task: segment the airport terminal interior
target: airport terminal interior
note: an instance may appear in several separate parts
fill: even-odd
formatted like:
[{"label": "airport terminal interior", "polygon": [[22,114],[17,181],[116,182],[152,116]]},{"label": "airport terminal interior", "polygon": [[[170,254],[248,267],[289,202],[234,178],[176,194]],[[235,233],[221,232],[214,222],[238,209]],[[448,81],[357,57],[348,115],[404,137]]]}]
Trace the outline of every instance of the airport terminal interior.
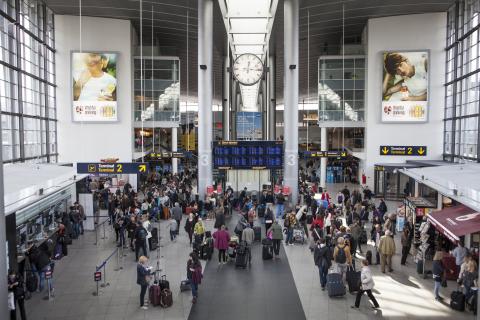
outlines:
[{"label": "airport terminal interior", "polygon": [[2,141],[0,156],[0,242],[6,245],[0,252],[0,320],[248,320],[479,319],[480,181],[480,0],[0,0],[0,126]]}]

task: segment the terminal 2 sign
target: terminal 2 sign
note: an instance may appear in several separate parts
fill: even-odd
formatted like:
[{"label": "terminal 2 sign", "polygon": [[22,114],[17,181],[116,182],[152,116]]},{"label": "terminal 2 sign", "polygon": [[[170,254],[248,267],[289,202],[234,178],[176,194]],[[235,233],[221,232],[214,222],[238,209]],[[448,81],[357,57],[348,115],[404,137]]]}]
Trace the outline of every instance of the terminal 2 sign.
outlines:
[{"label": "terminal 2 sign", "polygon": [[385,156],[426,156],[427,154],[427,147],[425,146],[380,146],[380,155]]},{"label": "terminal 2 sign", "polygon": [[146,173],[148,168],[147,163],[77,163],[77,173],[82,174],[131,174]]}]

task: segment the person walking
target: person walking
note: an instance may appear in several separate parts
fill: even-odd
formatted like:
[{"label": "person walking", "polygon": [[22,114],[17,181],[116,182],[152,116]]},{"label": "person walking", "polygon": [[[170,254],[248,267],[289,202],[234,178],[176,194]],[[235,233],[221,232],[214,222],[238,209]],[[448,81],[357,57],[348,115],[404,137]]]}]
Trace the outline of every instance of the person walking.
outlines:
[{"label": "person walking", "polygon": [[145,296],[150,280],[151,272],[151,268],[147,266],[148,260],[149,259],[145,256],[141,256],[138,260],[137,269],[137,284],[141,286],[140,295],[140,307],[145,310],[149,309],[148,308],[145,304]]},{"label": "person walking", "polygon": [[361,275],[361,287],[356,296],[355,305],[351,306],[353,308],[359,308],[360,304],[361,298],[365,292],[366,292],[373,304],[373,309],[378,309],[379,305],[377,301],[373,295],[372,290],[375,286],[371,271],[368,264],[368,262],[365,258],[362,262]]},{"label": "person walking", "polygon": [[386,230],[385,235],[383,235],[380,239],[379,243],[378,250],[380,254],[381,262],[381,267],[382,273],[385,273],[385,266],[388,265],[388,270],[389,272],[393,272],[392,263],[392,257],[395,253],[396,250],[395,243],[390,230]]},{"label": "person walking", "polygon": [[178,223],[176,219],[172,216],[169,222],[168,227],[169,228],[171,241],[174,242],[178,233]]},{"label": "person walking", "polygon": [[228,232],[225,228],[225,225],[221,225],[220,229],[216,231],[213,233],[214,243],[215,248],[218,250],[218,260],[220,266],[220,264],[224,264],[227,262],[226,255],[226,251],[228,248],[228,244],[230,240],[230,236]]},{"label": "person walking", "polygon": [[273,206],[271,203],[268,203],[264,218],[265,220],[265,229],[267,235],[268,231],[273,224],[274,219]]},{"label": "person walking", "polygon": [[270,228],[268,229],[267,234],[271,234],[272,238],[274,255],[274,258],[279,258],[280,245],[282,240],[283,240],[283,236],[282,227],[279,225],[277,220],[275,220]]},{"label": "person walking", "polygon": [[148,257],[147,244],[147,230],[142,226],[142,222],[138,220],[137,225],[137,229],[136,227],[134,235],[135,243],[135,247],[136,261],[140,260],[139,259],[139,255],[141,249],[144,256]]},{"label": "person walking", "polygon": [[178,236],[179,232],[179,226],[180,226],[183,214],[182,209],[177,201],[175,204],[171,211],[173,219],[177,222],[177,226],[178,226],[176,233]]},{"label": "person walking", "polygon": [[205,231],[205,226],[203,222],[201,217],[199,217],[197,222],[194,227],[194,235],[195,243],[199,245],[199,244],[203,242],[204,235],[206,230]]},{"label": "person walking", "polygon": [[186,221],[185,226],[184,228],[187,233],[189,237],[189,242],[191,246],[192,242],[192,241],[194,229],[195,221],[193,213],[190,213],[188,218]]},{"label": "person walking", "polygon": [[247,224],[245,228],[243,230],[241,239],[249,246],[251,246],[254,240],[255,234],[254,236],[254,232],[250,224]]},{"label": "person walking", "polygon": [[379,246],[381,237],[384,235],[380,224],[375,224],[374,228],[372,228],[371,237],[371,238],[374,243],[375,250],[376,262],[375,264],[378,265],[380,264],[380,257]]},{"label": "person walking", "polygon": [[198,297],[198,285],[201,284],[201,280],[203,276],[202,273],[202,266],[196,253],[192,252],[193,253],[190,253],[189,259],[187,263],[187,277],[190,281],[192,293],[192,302],[194,305],[197,301]]},{"label": "person walking", "polygon": [[337,239],[337,245],[334,250],[333,256],[333,260],[335,261],[337,267],[338,273],[342,274],[342,278],[346,273],[348,266],[352,266],[352,256],[350,251],[350,247],[346,245],[345,240],[342,236]]},{"label": "person walking", "polygon": [[314,250],[314,261],[319,270],[320,284],[323,292],[327,282],[327,277],[328,271],[331,266],[331,252],[330,248],[326,246],[324,239],[320,239],[317,244]]},{"label": "person walking", "polygon": [[360,253],[362,253],[362,250],[360,240],[362,229],[358,220],[354,220],[354,222],[350,227],[350,232],[351,236],[353,239],[352,252],[351,252],[353,256],[355,256],[358,248]]},{"label": "person walking", "polygon": [[13,305],[14,309],[10,311],[10,320],[17,320],[17,313],[16,306],[18,305],[19,310],[20,314],[22,320],[27,320],[25,309],[25,292],[23,284],[23,278],[19,275],[13,270],[9,270],[8,275],[8,290],[9,294],[13,294]]},{"label": "person walking", "polygon": [[403,231],[401,238],[402,251],[401,264],[401,265],[405,265],[406,264],[406,260],[410,251],[411,247],[411,243],[410,232],[408,228],[405,228]]},{"label": "person walking", "polygon": [[285,245],[293,245],[293,229],[297,222],[295,213],[296,212],[292,211],[287,214],[287,215],[284,222],[284,226],[287,230],[287,236],[285,241]]},{"label": "person walking", "polygon": [[445,269],[442,262],[443,256],[443,252],[441,251],[436,251],[434,256],[433,258],[432,267],[432,271],[434,283],[434,290],[435,300],[440,301],[444,299],[439,295],[439,293],[442,282],[445,278]]}]

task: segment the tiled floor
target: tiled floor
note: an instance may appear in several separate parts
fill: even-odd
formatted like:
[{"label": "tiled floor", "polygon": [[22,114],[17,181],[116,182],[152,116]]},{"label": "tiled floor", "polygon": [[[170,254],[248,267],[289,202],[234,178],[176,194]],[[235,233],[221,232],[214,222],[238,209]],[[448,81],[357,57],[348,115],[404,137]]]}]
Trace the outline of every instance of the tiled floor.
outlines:
[{"label": "tiled floor", "polygon": [[[290,268],[285,268],[286,258],[265,263],[261,260],[260,245],[254,249],[254,262],[251,270],[235,270],[233,266],[225,265],[217,273],[216,252],[210,266],[206,267],[204,282],[200,288],[199,304],[192,313],[192,319],[213,319],[212,315],[221,315],[222,319],[256,319],[295,320],[303,318],[298,311],[277,313],[278,310],[285,310],[291,305],[296,311],[296,305],[301,303],[307,320],[381,319],[475,319],[471,313],[452,311],[448,305],[450,292],[456,288],[455,283],[449,281],[448,288],[442,288],[441,293],[446,298],[444,304],[433,300],[433,280],[419,278],[415,271],[412,257],[408,266],[400,266],[398,253],[393,259],[394,273],[383,275],[376,266],[372,267],[376,287],[374,292],[381,307],[377,312],[370,308],[367,296],[363,297],[360,310],[351,310],[355,296],[348,294],[343,298],[330,299],[326,292],[320,290],[318,271],[314,265],[312,256],[307,246],[296,245],[284,248]],[[160,268],[166,271],[174,297],[174,305],[168,309],[154,308],[144,311],[139,309],[139,287],[136,283],[136,266],[133,252],[126,252],[122,271],[115,271],[115,258],[107,267],[107,280],[111,285],[102,290],[103,294],[98,297],[91,295],[95,290],[93,275],[96,266],[116,249],[111,232],[107,232],[108,239],[99,241],[99,246],[94,246],[94,233],[88,233],[69,247],[69,255],[57,263],[55,273],[55,300],[45,302],[37,292],[26,304],[29,320],[68,320],[127,319],[184,320],[189,318],[191,307],[191,292],[179,293],[179,283],[186,276],[185,265],[190,249],[182,224],[181,235],[174,244],[166,236],[162,241]],[[328,190],[333,197],[342,185],[331,185]],[[151,254],[151,264],[156,266],[157,256],[157,252]],[[161,223],[161,235],[167,235],[166,223]],[[239,306],[244,312],[238,312],[230,305]],[[219,289],[228,291],[219,298]],[[294,293],[292,274],[298,294]],[[289,301],[290,295],[301,302]],[[398,204],[388,203],[389,208],[393,208]],[[215,298],[223,302],[215,306]],[[241,283],[240,287],[234,287],[234,283]],[[230,277],[237,277],[233,282]],[[212,222],[206,221],[210,227]]]}]

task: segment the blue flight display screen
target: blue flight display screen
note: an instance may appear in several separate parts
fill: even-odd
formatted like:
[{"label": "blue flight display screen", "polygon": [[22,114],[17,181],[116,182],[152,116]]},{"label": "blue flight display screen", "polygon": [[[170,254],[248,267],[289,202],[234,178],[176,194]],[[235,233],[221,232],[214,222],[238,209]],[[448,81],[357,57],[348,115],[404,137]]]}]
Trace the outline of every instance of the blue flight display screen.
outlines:
[{"label": "blue flight display screen", "polygon": [[213,144],[213,152],[214,168],[219,169],[281,169],[283,166],[283,141],[215,141]]}]

